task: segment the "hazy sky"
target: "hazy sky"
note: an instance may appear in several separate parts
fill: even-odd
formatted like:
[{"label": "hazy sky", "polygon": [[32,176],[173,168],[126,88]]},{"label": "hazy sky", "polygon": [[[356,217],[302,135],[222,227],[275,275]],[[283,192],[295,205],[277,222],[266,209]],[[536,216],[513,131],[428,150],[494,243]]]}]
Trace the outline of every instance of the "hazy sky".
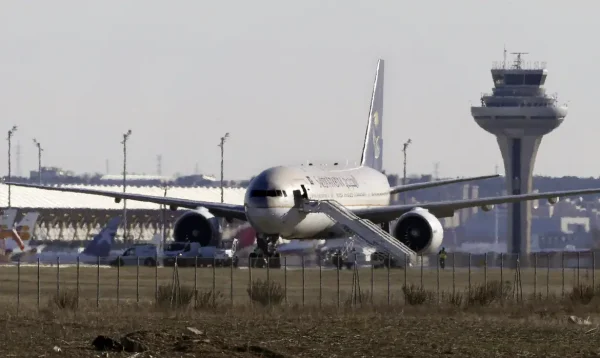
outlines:
[{"label": "hazy sky", "polygon": [[[35,136],[44,147],[43,164],[63,167],[78,172],[104,172],[108,158],[111,173],[118,174],[122,165],[122,134],[130,128],[133,132],[128,144],[129,172],[156,174],[156,155],[163,155],[163,174],[192,173],[197,165],[201,173],[219,174],[219,138],[227,131],[232,135],[226,145],[226,178],[246,178],[269,166],[315,161],[359,161],[377,59],[385,58],[384,166],[388,172],[402,172],[402,144],[410,137],[413,142],[409,149],[409,173],[431,173],[437,161],[441,176],[461,176],[493,173],[502,160],[495,138],[477,126],[470,115],[470,104],[479,104],[480,93],[492,91],[491,63],[501,60],[504,43],[509,51],[527,51],[529,60],[547,61],[549,72],[546,88],[571,106],[564,124],[542,141],[535,169],[535,174],[598,176],[600,109],[597,105],[600,51],[597,44],[599,3],[594,2],[504,1],[328,1],[320,0],[286,1],[277,0],[259,1],[40,1],[0,1],[0,120],[3,139],[13,123],[20,126],[12,144],[21,143],[21,173],[37,168],[37,153],[32,140]],[[0,155],[0,172],[7,173],[7,155]]]}]

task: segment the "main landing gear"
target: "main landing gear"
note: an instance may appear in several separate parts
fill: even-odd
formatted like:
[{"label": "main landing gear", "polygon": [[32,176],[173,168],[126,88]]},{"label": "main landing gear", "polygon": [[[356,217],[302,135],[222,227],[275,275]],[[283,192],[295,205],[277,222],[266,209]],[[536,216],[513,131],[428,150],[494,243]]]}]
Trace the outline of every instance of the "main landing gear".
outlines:
[{"label": "main landing gear", "polygon": [[257,235],[256,242],[257,248],[249,256],[250,267],[262,268],[267,266],[267,263],[270,268],[281,268],[281,263],[280,254],[275,250],[275,245],[280,236],[273,236]]}]

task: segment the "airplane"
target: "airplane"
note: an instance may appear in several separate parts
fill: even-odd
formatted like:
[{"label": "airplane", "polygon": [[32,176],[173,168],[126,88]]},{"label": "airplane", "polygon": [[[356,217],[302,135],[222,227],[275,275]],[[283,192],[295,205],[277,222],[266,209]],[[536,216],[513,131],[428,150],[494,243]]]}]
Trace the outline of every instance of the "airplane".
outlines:
[{"label": "airplane", "polygon": [[17,216],[18,210],[13,208],[7,208],[2,211],[2,215],[0,219],[0,231],[11,229]]},{"label": "airplane", "polygon": [[20,255],[13,258],[13,262],[19,259],[23,262],[33,263],[39,258],[41,263],[55,264],[59,258],[61,264],[73,264],[77,262],[78,256],[81,264],[96,264],[99,257],[103,265],[111,256],[111,249],[115,242],[115,236],[121,221],[121,216],[115,216],[108,221],[107,225],[103,228],[94,236],[92,240],[82,251],[66,252],[49,251],[43,250],[48,246],[34,247]]},{"label": "airplane", "polygon": [[12,224],[6,228],[2,228],[0,231],[0,239],[4,243],[6,242],[4,240],[12,239],[22,251],[25,247],[24,241],[31,239],[37,221],[40,215],[40,212],[28,212],[22,219],[16,227],[12,227]]},{"label": "airplane", "polygon": [[103,196],[112,198],[118,203],[123,199],[154,203],[168,206],[172,210],[183,208],[190,209],[175,222],[175,234],[188,233],[191,238],[202,232],[217,236],[219,217],[229,221],[236,219],[247,221],[256,232],[256,244],[269,256],[277,254],[269,249],[280,237],[286,239],[312,239],[324,237],[339,237],[344,235],[344,225],[337,222],[324,212],[306,212],[304,204],[310,201],[337,201],[340,207],[361,219],[366,219],[379,226],[397,240],[418,254],[436,253],[442,242],[443,229],[439,218],[452,217],[456,210],[479,206],[484,211],[489,211],[497,204],[546,199],[552,205],[561,197],[600,193],[600,188],[511,195],[472,199],[411,204],[391,204],[390,197],[396,193],[458,182],[479,179],[475,178],[456,179],[390,187],[387,177],[383,172],[383,112],[384,60],[380,59],[377,66],[360,165],[350,169],[330,168],[309,165],[295,166],[275,166],[262,171],[248,184],[243,205],[161,196],[157,196],[79,188],[70,188],[19,183],[9,183],[14,186]]}]

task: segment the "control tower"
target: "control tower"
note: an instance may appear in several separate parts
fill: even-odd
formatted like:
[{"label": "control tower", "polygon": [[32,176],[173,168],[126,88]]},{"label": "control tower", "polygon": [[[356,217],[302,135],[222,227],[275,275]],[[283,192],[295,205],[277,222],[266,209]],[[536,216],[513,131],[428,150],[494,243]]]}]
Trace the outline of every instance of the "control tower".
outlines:
[{"label": "control tower", "polygon": [[[471,113],[477,124],[487,131],[496,136],[504,162],[508,195],[528,194],[532,189],[532,174],[536,156],[542,137],[557,128],[567,115],[567,107],[558,105],[556,95],[548,96],[544,86],[548,73],[544,62],[524,63],[521,57],[527,53],[511,53],[517,56],[511,66],[506,63],[506,50],[504,51],[504,61],[494,64],[491,70],[494,86],[492,94],[482,94],[480,106],[471,106]],[[508,222],[507,253],[530,253],[531,219],[531,201],[524,201],[508,205]]]}]

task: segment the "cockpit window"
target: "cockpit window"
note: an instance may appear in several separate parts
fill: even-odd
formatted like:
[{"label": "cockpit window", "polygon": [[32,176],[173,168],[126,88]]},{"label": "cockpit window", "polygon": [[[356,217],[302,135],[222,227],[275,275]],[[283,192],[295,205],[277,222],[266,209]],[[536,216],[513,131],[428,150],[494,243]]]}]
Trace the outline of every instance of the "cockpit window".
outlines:
[{"label": "cockpit window", "polygon": [[279,197],[283,196],[287,197],[285,191],[279,190],[252,190],[250,194],[251,197]]}]

